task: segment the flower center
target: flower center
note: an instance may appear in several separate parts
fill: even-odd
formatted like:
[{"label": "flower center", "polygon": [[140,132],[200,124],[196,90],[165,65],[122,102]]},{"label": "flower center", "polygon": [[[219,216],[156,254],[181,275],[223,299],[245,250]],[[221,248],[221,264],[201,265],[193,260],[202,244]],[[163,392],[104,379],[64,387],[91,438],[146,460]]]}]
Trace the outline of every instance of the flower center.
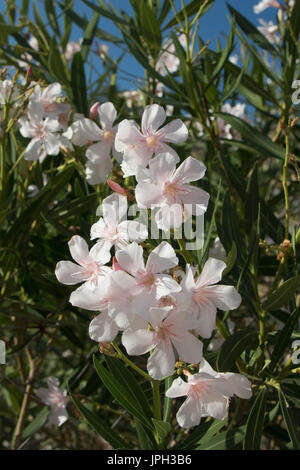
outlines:
[{"label": "flower center", "polygon": [[103,136],[105,140],[112,140],[113,136],[113,133],[110,131],[107,130],[105,131]]},{"label": "flower center", "polygon": [[158,143],[158,139],[154,136],[148,136],[146,139],[147,145],[150,147],[156,148],[154,147],[156,147]]}]

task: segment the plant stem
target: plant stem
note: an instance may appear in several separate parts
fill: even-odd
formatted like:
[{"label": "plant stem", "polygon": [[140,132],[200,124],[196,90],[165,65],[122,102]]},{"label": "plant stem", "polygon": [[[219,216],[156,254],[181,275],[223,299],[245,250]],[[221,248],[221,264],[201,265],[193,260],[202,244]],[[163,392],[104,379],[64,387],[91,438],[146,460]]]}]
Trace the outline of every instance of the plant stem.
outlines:
[{"label": "plant stem", "polygon": [[122,360],[129,366],[145,378],[152,383],[152,381],[153,379],[145,372],[140,368],[133,362],[126,357],[119,348],[115,342],[110,343],[112,344],[118,355],[118,358]]}]

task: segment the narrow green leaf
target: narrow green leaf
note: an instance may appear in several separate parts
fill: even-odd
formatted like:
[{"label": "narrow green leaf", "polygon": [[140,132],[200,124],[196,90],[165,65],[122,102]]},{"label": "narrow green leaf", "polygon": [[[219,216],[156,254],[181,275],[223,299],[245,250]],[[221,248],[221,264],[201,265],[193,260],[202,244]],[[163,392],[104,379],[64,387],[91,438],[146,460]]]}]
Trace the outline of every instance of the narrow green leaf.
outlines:
[{"label": "narrow green leaf", "polygon": [[278,393],[281,410],[282,412],[287,429],[289,435],[293,446],[294,451],[295,450],[300,450],[300,436],[299,432],[297,428],[297,424],[294,415],[294,413],[287,400],[284,394],[281,390],[278,390]]},{"label": "narrow green leaf", "polygon": [[296,292],[300,284],[300,275],[291,278],[286,281],[276,290],[270,294],[268,298],[263,304],[263,309],[269,311],[276,310],[287,304],[291,298]]},{"label": "narrow green leaf", "polygon": [[105,367],[101,365],[94,355],[94,364],[97,372],[101,380],[105,386],[110,392],[125,409],[134,416],[142,422],[145,426],[151,430],[153,430],[153,424],[148,418],[144,411],[141,411],[140,407],[136,403],[131,394],[129,394],[125,387],[122,386],[119,381],[110,374]]},{"label": "narrow green leaf", "polygon": [[73,101],[76,108],[78,112],[83,114],[87,117],[88,113],[87,92],[83,58],[80,52],[76,52],[73,57],[71,69],[71,84],[73,96]]},{"label": "narrow green leaf", "polygon": [[149,48],[154,50],[157,55],[161,48],[162,37],[159,24],[157,19],[153,11],[146,2],[139,2],[139,18],[140,22],[141,34],[148,44]]},{"label": "narrow green leaf", "polygon": [[68,385],[68,392],[73,402],[76,407],[80,412],[91,427],[115,449],[128,449],[131,447],[123,441],[114,431],[93,412],[88,409],[78,400],[74,397],[70,390]]},{"label": "narrow green leaf", "polygon": [[[165,30],[169,28],[178,24],[178,22],[177,17],[180,21],[184,21],[186,14],[189,18],[192,15],[196,14],[205,1],[206,0],[192,0],[191,2],[184,6],[184,9],[180,10],[174,18],[168,22],[168,23],[163,29]],[[207,5],[203,8],[202,15],[205,14],[212,5],[214,1],[215,0],[208,0]]]},{"label": "narrow green leaf", "polygon": [[230,114],[218,112],[219,113],[214,113],[216,117],[222,118],[225,122],[229,124],[250,144],[262,154],[265,158],[272,157],[283,160],[285,156],[285,152],[283,148],[279,145],[273,142],[267,137],[261,133],[257,132],[259,131],[246,122]]},{"label": "narrow green leaf", "polygon": [[239,358],[243,351],[248,349],[257,347],[258,342],[257,331],[250,327],[243,330],[241,330],[228,337],[222,345],[218,358],[217,363],[217,367],[219,371],[230,371],[233,366],[235,361]]},{"label": "narrow green leaf", "polygon": [[215,419],[209,419],[202,423],[198,426],[196,428],[184,441],[179,443],[174,449],[187,450],[193,450],[196,446],[201,444],[203,439],[203,441],[209,440],[226,425],[226,421],[222,421]]},{"label": "narrow green leaf", "polygon": [[235,19],[238,25],[246,35],[249,39],[256,43],[260,47],[261,47],[274,55],[278,58],[278,52],[275,48],[257,28],[247,19],[240,13],[227,3],[227,6]]},{"label": "narrow green leaf", "polygon": [[298,307],[289,315],[288,319],[285,324],[279,335],[278,339],[276,341],[274,349],[271,356],[271,362],[269,366],[269,370],[273,371],[276,366],[283,355],[285,350],[291,343],[291,337],[294,330],[297,326],[300,313],[300,307]]},{"label": "narrow green leaf", "polygon": [[49,412],[49,408],[46,406],[42,408],[42,409],[37,415],[31,423],[25,427],[22,434],[22,439],[26,439],[32,435],[36,432],[43,426],[47,419]]},{"label": "narrow green leaf", "polygon": [[245,433],[245,426],[242,426],[231,430],[225,431],[211,438],[208,442],[206,441],[196,447],[196,450],[229,450],[233,448],[243,440]]},{"label": "narrow green leaf", "polygon": [[243,446],[244,450],[260,450],[261,446],[261,442],[262,434],[264,423],[266,402],[265,397],[266,389],[264,389],[259,392],[251,409],[247,420],[246,427],[246,431]]},{"label": "narrow green leaf", "polygon": [[233,240],[232,245],[232,247],[226,258],[225,263],[226,261],[226,267],[222,274],[222,278],[223,277],[231,271],[235,264],[237,257],[237,250],[235,242]]},{"label": "narrow green leaf", "polygon": [[139,405],[141,411],[145,413],[150,420],[153,414],[153,413],[148,403],[148,401],[141,387],[136,379],[130,370],[119,359],[106,356],[105,360],[113,376],[118,378],[120,382],[128,391],[131,395],[133,400],[135,400],[137,405]]},{"label": "narrow green leaf", "polygon": [[98,13],[94,13],[84,32],[83,37],[82,46],[81,44],[80,52],[82,56],[83,62],[85,62],[91,47],[96,31],[99,19],[99,15]]},{"label": "narrow green leaf", "polygon": [[152,418],[152,421],[153,423],[157,434],[161,440],[165,439],[165,438],[171,430],[171,425],[170,423]]},{"label": "narrow green leaf", "polygon": [[248,233],[250,233],[253,226],[255,226],[257,222],[259,202],[259,189],[257,169],[257,165],[255,164],[250,177],[248,180],[245,196],[245,210],[246,228]]}]

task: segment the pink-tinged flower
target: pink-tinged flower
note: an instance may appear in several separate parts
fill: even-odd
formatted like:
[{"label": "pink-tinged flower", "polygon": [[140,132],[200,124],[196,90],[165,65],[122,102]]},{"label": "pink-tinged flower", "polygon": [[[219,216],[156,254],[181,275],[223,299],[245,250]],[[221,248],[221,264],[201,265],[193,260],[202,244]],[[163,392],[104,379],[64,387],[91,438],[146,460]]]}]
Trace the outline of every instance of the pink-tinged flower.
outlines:
[{"label": "pink-tinged flower", "polygon": [[278,30],[278,26],[273,23],[272,21],[267,22],[260,18],[258,22],[262,25],[257,27],[258,30],[267,38],[270,43],[279,43],[280,41],[280,37],[276,34]]},{"label": "pink-tinged flower", "polygon": [[77,42],[78,41],[69,42],[67,43],[65,51],[65,56],[67,61],[71,61],[72,60],[75,53],[79,51],[80,51],[82,40],[81,38],[81,40]]},{"label": "pink-tinged flower", "polygon": [[158,380],[171,375],[174,370],[176,360],[173,348],[177,351],[178,355],[183,361],[191,363],[199,363],[202,358],[202,352],[203,344],[189,331],[194,327],[191,317],[181,312],[170,311],[170,307],[162,308],[153,308],[148,311],[147,320],[139,317],[134,320],[129,328],[125,330],[122,336],[122,343],[126,349],[127,353],[131,355],[141,355],[153,350],[147,362],[147,367],[149,374],[153,379]]},{"label": "pink-tinged flower", "polygon": [[[180,62],[176,54],[176,50],[174,45],[171,39],[167,39],[163,42],[162,49],[159,55],[158,59],[156,63],[156,68],[157,72],[164,76],[169,73],[173,73],[177,71],[179,67]],[[179,41],[184,48],[186,48],[186,38],[185,34],[181,34],[178,38]]]},{"label": "pink-tinged flower", "polygon": [[14,88],[14,83],[10,80],[0,80],[0,105],[3,105],[9,102],[10,102],[14,101],[17,97],[18,93],[17,87]]},{"label": "pink-tinged flower", "polygon": [[84,115],[80,113],[74,113],[73,116],[73,121],[72,123],[63,134],[64,137],[68,139],[71,143],[77,146],[83,146],[87,144],[87,140],[79,134],[79,121],[83,119],[85,119]]},{"label": "pink-tinged flower", "polygon": [[241,374],[227,373],[218,373],[212,369],[208,362],[203,359],[199,368],[199,372],[193,375],[188,375],[188,383],[180,378],[175,379],[166,393],[166,397],[173,398],[187,396],[187,398],[178,411],[176,417],[179,425],[184,428],[188,428],[199,425],[201,418],[210,416],[216,419],[223,420],[227,418],[228,401],[234,394],[241,398],[248,399],[252,396],[251,385],[248,379]]},{"label": "pink-tinged flower", "polygon": [[204,338],[209,338],[216,327],[216,315],[217,309],[226,311],[235,309],[241,304],[241,296],[233,286],[223,285],[216,285],[222,278],[222,273],[227,266],[223,261],[212,258],[208,258],[199,277],[195,280],[190,266],[187,264],[187,273],[181,284],[183,289],[191,296],[190,312],[194,315],[197,321],[197,332]]},{"label": "pink-tinged flower", "polygon": [[57,378],[53,377],[49,377],[47,380],[48,384],[48,388],[41,388],[36,391],[36,394],[43,403],[51,407],[51,411],[49,417],[49,423],[57,426],[61,426],[68,418],[68,414],[66,408],[67,403],[69,402],[69,398],[67,396],[67,391],[66,389],[62,391],[59,388],[59,382]]},{"label": "pink-tinged flower", "polygon": [[281,4],[276,0],[261,0],[260,2],[253,7],[254,13],[258,14],[270,7],[280,8],[281,6]]},{"label": "pink-tinged flower", "polygon": [[36,85],[33,92],[30,97],[29,102],[32,103],[37,103],[43,106],[44,116],[52,117],[53,118],[69,113],[70,109],[70,105],[66,103],[61,103],[57,101],[62,98],[62,86],[58,83],[53,83],[46,88],[42,90],[39,84]]},{"label": "pink-tinged flower", "polygon": [[188,157],[176,170],[176,159],[172,154],[167,153],[156,156],[149,164],[148,179],[142,180],[138,178],[138,183],[135,190],[136,200],[139,207],[144,208],[159,208],[155,214],[155,220],[158,227],[166,230],[172,227],[179,228],[183,222],[193,214],[200,215],[206,211],[209,199],[209,194],[200,188],[193,186],[187,183],[198,180],[204,176],[206,169],[205,165],[193,157]]},{"label": "pink-tinged flower", "polygon": [[103,216],[91,227],[91,240],[98,239],[98,242],[104,244],[109,250],[113,245],[118,249],[123,248],[132,241],[136,241],[139,242],[145,240],[148,236],[148,231],[146,225],[134,221],[126,220],[127,212],[127,197],[117,194],[112,194],[103,200],[101,208]]},{"label": "pink-tinged flower", "polygon": [[58,133],[60,129],[60,124],[57,118],[46,117],[44,120],[44,110],[41,104],[33,102],[28,104],[28,118],[22,117],[18,120],[20,127],[20,132],[23,137],[32,139],[27,146],[23,157],[27,160],[38,160],[42,161],[47,155],[58,155],[61,143],[61,137]]},{"label": "pink-tinged flower", "polygon": [[134,277],[136,281],[135,297],[135,304],[141,303],[140,308],[136,308],[141,311],[143,303],[147,302],[147,296],[154,301],[162,297],[181,290],[179,285],[170,275],[163,273],[178,264],[178,259],[172,246],[168,242],[163,242],[151,252],[145,266],[143,255],[143,249],[135,241],[123,249],[117,251],[116,258],[121,267]]},{"label": "pink-tinged flower", "polygon": [[94,144],[90,145],[86,153],[86,156],[88,160],[87,167],[87,176],[89,184],[97,184],[105,181],[112,169],[112,164],[110,156],[110,152],[112,151],[113,157],[120,163],[123,155],[116,150],[115,141],[115,137],[118,126],[112,126],[117,116],[117,112],[114,106],[111,102],[106,102],[98,107],[98,114],[101,128],[92,120],[86,118],[78,121],[78,130],[81,136],[88,141],[97,142]]},{"label": "pink-tinged flower", "polygon": [[111,269],[104,265],[112,259],[108,249],[98,244],[94,245],[90,251],[86,242],[82,237],[76,235],[71,238],[68,244],[72,258],[79,264],[76,264],[70,261],[61,261],[56,264],[55,274],[59,282],[68,285],[73,285],[84,282],[87,284],[86,287],[93,289],[103,282],[103,277],[105,277],[111,273]]},{"label": "pink-tinged flower", "polygon": [[[71,294],[70,299],[71,304],[80,308],[92,311],[99,311],[106,314],[112,319],[115,325],[109,323],[109,327],[112,328],[116,325],[121,330],[128,328],[131,322],[136,317],[132,307],[132,302],[136,294],[136,280],[123,270],[111,271],[108,276],[104,277],[96,288],[91,289],[90,286],[82,285]],[[109,318],[97,316],[92,324],[97,326],[99,320],[102,329],[104,320],[106,325],[109,321]],[[103,338],[98,341],[109,341],[109,338],[103,339]]]},{"label": "pink-tinged flower", "polygon": [[[218,133],[221,138],[230,139],[235,138],[240,140],[240,136],[237,132],[233,130],[231,125],[226,123],[222,118],[217,118]],[[230,114],[239,118],[243,120],[247,120],[245,113],[245,104],[241,103],[237,103],[233,106],[230,105],[230,103],[225,103],[221,109],[222,112]]]},{"label": "pink-tinged flower", "polygon": [[172,154],[179,160],[177,153],[165,142],[178,144],[185,141],[188,136],[188,131],[184,123],[179,119],[174,120],[163,127],[161,127],[167,117],[165,111],[161,106],[154,104],[146,107],[142,116],[141,131],[135,121],[125,119],[119,125],[115,144],[118,151],[123,153],[123,159],[122,168],[126,175],[135,175],[139,166],[147,167],[152,155],[167,152]]}]

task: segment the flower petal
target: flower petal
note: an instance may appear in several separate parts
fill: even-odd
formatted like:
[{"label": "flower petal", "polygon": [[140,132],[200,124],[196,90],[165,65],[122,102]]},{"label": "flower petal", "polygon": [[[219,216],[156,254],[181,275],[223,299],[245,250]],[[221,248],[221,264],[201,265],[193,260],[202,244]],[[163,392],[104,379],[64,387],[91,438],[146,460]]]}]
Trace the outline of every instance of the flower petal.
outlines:
[{"label": "flower petal", "polygon": [[107,102],[102,104],[98,107],[98,110],[99,118],[102,128],[104,129],[111,130],[114,122],[117,116],[117,112],[112,102]]},{"label": "flower petal", "polygon": [[226,268],[226,264],[222,261],[214,258],[208,258],[203,268],[201,273],[196,282],[196,287],[209,285],[211,284],[215,284],[221,280],[222,278],[222,274],[225,268]]},{"label": "flower petal", "polygon": [[156,104],[152,104],[154,105],[148,105],[145,109],[142,116],[142,121],[141,126],[143,134],[146,135],[149,133],[153,133],[162,125],[166,118],[166,114],[164,108]]},{"label": "flower petal", "polygon": [[86,242],[81,236],[76,235],[72,237],[68,243],[69,249],[72,257],[77,263],[81,265],[85,263],[88,259],[89,257],[89,253],[88,246]]},{"label": "flower petal", "polygon": [[158,343],[154,351],[148,359],[147,364],[148,373],[153,379],[158,380],[162,379],[164,377],[168,377],[173,374],[175,366],[175,357],[172,345],[169,339]]},{"label": "flower petal", "polygon": [[146,270],[155,273],[160,273],[171,268],[176,266],[178,263],[178,259],[176,255],[173,247],[167,242],[163,241],[150,253],[146,266]]},{"label": "flower petal", "polygon": [[[72,262],[68,261],[61,261],[57,263],[55,270],[55,274],[58,281],[64,284],[69,285],[74,285],[79,283],[85,281],[85,269]],[[81,282],[80,276],[81,271],[82,273],[82,281]]]},{"label": "flower petal", "polygon": [[89,326],[89,335],[91,339],[97,342],[110,342],[114,340],[117,335],[119,330],[116,324],[113,320],[108,314],[107,312],[103,312],[96,316],[91,322]]},{"label": "flower petal", "polygon": [[176,415],[177,421],[180,426],[187,429],[195,426],[199,425],[201,418],[201,404],[199,400],[195,397],[190,394],[188,397],[179,409]]}]

